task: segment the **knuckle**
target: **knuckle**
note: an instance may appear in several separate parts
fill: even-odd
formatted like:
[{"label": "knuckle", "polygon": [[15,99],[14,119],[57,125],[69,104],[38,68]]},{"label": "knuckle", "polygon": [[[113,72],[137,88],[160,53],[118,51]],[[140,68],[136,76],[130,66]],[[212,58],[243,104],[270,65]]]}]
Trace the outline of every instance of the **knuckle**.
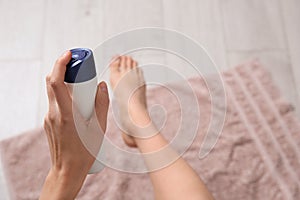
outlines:
[{"label": "knuckle", "polygon": [[54,79],[50,79],[49,83],[52,88],[57,88],[59,84],[59,82],[58,81]]},{"label": "knuckle", "polygon": [[54,125],[63,126],[67,124],[70,123],[70,122],[72,118],[67,115],[63,115],[59,114],[57,115],[54,113],[49,112],[45,118],[44,121],[44,127],[45,125],[48,126]]},{"label": "knuckle", "polygon": [[59,118],[59,122],[60,126],[64,126],[70,123],[71,121],[71,119],[69,117],[61,115]]},{"label": "knuckle", "polygon": [[51,113],[48,113],[46,118],[46,122],[50,124],[54,122],[56,118],[55,114]]}]

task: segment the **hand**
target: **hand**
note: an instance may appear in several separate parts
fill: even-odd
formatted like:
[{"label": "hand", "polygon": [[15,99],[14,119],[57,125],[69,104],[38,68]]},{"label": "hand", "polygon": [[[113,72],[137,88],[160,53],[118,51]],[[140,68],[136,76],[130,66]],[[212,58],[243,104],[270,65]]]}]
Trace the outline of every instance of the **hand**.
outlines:
[{"label": "hand", "polygon": [[[84,120],[72,105],[72,98],[68,89],[64,81],[64,77],[67,63],[71,60],[71,52],[67,51],[64,55],[59,58],[56,62],[52,72],[46,79],[49,104],[49,110],[44,121],[44,127],[47,137],[50,150],[52,165],[45,183],[40,199],[74,199],[79,191],[83,183],[88,172],[95,160],[95,156],[101,145],[104,133],[106,129],[107,114],[109,103],[107,88],[105,83],[101,82],[98,86],[95,104],[95,112],[89,121]],[[76,126],[74,122],[76,120]]]}]

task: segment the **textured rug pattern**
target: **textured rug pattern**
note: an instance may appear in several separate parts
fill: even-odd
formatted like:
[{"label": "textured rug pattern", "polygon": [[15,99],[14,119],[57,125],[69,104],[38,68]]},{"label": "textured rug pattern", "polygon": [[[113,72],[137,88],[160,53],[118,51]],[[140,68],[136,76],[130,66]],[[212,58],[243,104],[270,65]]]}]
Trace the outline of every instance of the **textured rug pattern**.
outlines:
[{"label": "textured rug pattern", "polygon": [[[227,200],[238,199],[251,200],[255,199],[292,200],[300,199],[300,124],[294,114],[294,108],[281,97],[279,91],[273,82],[269,73],[258,63],[252,62],[237,67],[223,73],[227,97],[227,112],[223,131],[216,145],[208,156],[200,160],[198,155],[205,131],[208,127],[211,115],[209,93],[203,80],[195,78],[189,80],[196,93],[201,112],[200,123],[197,136],[188,150],[183,156],[202,178],[217,200]],[[47,142],[43,129],[40,128],[0,142],[1,156],[7,182],[12,199],[38,199],[39,194],[45,177],[50,166],[50,162]],[[111,199],[115,200],[138,199],[153,199],[153,191],[148,176],[144,174],[131,174],[117,171],[106,167],[101,173],[94,175],[89,175],[77,199]],[[148,98],[149,104],[157,103],[164,106],[168,114],[168,118],[162,131],[166,138],[172,138],[178,123],[179,112],[177,102],[162,88],[156,88],[148,91]],[[108,136],[116,145],[128,150],[123,143],[116,125],[110,112],[109,119]],[[197,117],[196,113],[191,112],[190,118]],[[187,127],[183,127],[185,131],[191,130]]]}]

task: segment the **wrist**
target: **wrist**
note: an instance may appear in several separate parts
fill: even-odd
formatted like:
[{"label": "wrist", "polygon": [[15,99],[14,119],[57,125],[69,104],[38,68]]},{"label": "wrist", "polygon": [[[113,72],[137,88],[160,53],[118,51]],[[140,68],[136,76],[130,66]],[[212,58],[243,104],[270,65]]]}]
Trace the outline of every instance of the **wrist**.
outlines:
[{"label": "wrist", "polygon": [[75,199],[76,196],[80,190],[84,181],[85,177],[75,177],[70,174],[59,170],[52,169],[51,168],[45,181],[40,199],[40,200],[49,199],[58,200],[62,199],[67,200]]}]

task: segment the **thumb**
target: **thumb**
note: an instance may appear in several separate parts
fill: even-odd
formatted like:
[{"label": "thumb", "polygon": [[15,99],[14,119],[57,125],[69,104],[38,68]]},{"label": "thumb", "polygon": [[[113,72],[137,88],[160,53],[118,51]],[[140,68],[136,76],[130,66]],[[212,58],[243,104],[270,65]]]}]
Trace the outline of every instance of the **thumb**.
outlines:
[{"label": "thumb", "polygon": [[102,130],[104,134],[106,130],[107,119],[107,116],[109,104],[109,99],[107,86],[105,82],[103,81],[98,84],[96,98],[95,107],[97,118]]}]

